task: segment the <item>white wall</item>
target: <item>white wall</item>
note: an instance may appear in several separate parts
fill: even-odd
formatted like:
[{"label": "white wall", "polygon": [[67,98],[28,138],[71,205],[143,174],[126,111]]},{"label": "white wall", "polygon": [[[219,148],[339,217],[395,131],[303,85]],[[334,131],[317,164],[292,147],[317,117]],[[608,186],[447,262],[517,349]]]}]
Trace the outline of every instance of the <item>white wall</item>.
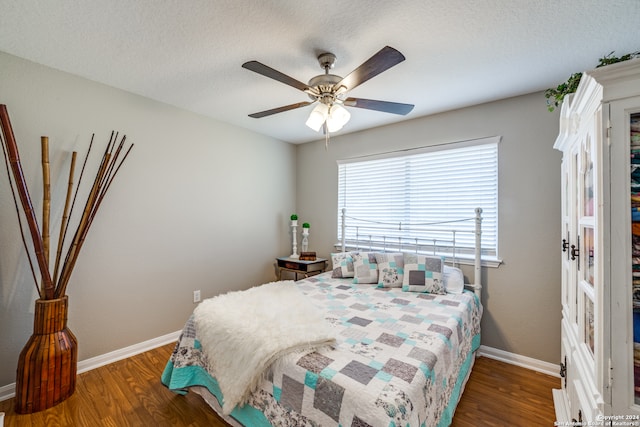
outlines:
[{"label": "white wall", "polygon": [[[7,104],[36,213],[41,209],[40,135],[50,136],[53,196],[52,219],[61,217],[70,151],[76,149],[82,157],[93,132],[100,151],[114,129],[123,132],[135,145],[106,198],[88,236],[68,287],[70,302],[69,325],[78,338],[80,361],[181,329],[194,307],[191,291],[200,289],[204,298],[274,280],[273,259],[290,250],[287,225],[289,214],[295,210],[295,147],[291,145],[109,87],[0,53],[0,104]],[[18,231],[18,224],[3,161],[0,170],[0,352],[0,387],[14,382],[18,355],[32,331],[35,290]],[[58,232],[59,219],[52,221],[52,246],[56,244],[53,234]],[[91,164],[97,168],[98,157]]]},{"label": "white wall", "polygon": [[[558,131],[558,115],[547,111],[543,93],[536,93],[408,121],[367,131],[332,137],[327,151],[323,140],[302,145],[298,150],[297,210],[301,219],[311,223],[310,249],[328,257],[337,238],[337,169],[336,160],[377,153],[497,135],[502,136],[499,153],[499,254],[505,263],[498,268],[483,269],[483,303],[485,311],[482,323],[482,345],[557,364],[560,358],[560,170],[561,155],[552,146]],[[466,274],[472,274],[472,269],[464,269]]]}]

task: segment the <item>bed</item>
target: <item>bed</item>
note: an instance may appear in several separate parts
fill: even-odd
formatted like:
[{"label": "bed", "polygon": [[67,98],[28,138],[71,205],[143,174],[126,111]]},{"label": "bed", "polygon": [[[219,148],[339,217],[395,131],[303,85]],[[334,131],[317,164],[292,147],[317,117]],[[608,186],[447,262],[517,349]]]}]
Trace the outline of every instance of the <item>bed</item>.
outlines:
[{"label": "bed", "polygon": [[[480,210],[476,211],[474,232],[476,237],[474,282],[471,286],[460,283],[460,271],[454,266],[434,266],[445,259],[432,244],[432,254],[409,253],[392,244],[381,247],[372,240],[368,247],[349,248],[343,234],[342,251],[332,254],[332,270],[295,282],[275,282],[258,288],[291,286],[321,313],[335,339],[333,344],[281,355],[273,364],[269,361],[260,379],[243,401],[231,410],[221,406],[225,398],[214,372],[216,363],[207,350],[213,343],[203,345],[202,314],[192,315],[188,320],[162,375],[162,383],[176,393],[196,392],[231,425],[238,426],[449,426],[473,365],[476,351],[480,344],[480,322],[482,314],[480,299]],[[401,278],[397,278],[397,264],[403,262]],[[367,279],[375,268],[377,274],[375,282]],[[409,277],[419,276],[425,283],[412,282]]]}]

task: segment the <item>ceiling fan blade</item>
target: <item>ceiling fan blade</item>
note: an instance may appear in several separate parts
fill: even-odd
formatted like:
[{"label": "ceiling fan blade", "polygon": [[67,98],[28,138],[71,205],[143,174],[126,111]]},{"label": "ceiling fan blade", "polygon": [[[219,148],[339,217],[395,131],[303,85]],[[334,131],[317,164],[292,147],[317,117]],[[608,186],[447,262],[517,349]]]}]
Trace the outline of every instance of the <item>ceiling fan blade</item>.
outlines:
[{"label": "ceiling fan blade", "polygon": [[389,46],[385,46],[365,62],[340,81],[333,86],[336,90],[342,86],[350,90],[392,67],[405,60],[404,55],[397,50]]},{"label": "ceiling fan blade", "polygon": [[284,74],[257,61],[249,61],[241,65],[242,67],[255,72],[262,75],[276,80],[293,87],[302,91],[309,89],[308,85]]},{"label": "ceiling fan blade", "polygon": [[344,104],[346,106],[373,110],[400,115],[405,115],[412,111],[415,105],[392,102],[349,97],[349,98],[345,99]]},{"label": "ceiling fan blade", "polygon": [[287,111],[299,108],[312,104],[314,102],[302,102],[267,110],[251,114],[249,114],[249,117],[256,118],[260,118],[278,113]]}]

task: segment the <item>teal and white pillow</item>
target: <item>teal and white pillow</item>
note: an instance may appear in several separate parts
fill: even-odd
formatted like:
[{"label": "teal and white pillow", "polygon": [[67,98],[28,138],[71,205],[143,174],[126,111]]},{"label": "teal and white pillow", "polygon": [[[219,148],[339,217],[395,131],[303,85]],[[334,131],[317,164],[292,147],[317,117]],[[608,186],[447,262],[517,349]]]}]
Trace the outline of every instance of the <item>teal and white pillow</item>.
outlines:
[{"label": "teal and white pillow", "polygon": [[378,267],[378,288],[397,288],[402,287],[404,274],[404,253],[376,253],[375,256]]},{"label": "teal and white pillow", "polygon": [[332,278],[350,278],[354,277],[353,252],[340,252],[338,253],[331,253],[332,267]]},{"label": "teal and white pillow", "polygon": [[371,252],[361,252],[353,255],[354,276],[353,283],[360,284],[378,284],[378,266],[377,266],[375,253]]},{"label": "teal and white pillow", "polygon": [[438,294],[446,294],[443,279],[443,267],[444,263],[442,257],[411,254],[405,254],[404,261],[404,274],[402,287],[402,291]]}]

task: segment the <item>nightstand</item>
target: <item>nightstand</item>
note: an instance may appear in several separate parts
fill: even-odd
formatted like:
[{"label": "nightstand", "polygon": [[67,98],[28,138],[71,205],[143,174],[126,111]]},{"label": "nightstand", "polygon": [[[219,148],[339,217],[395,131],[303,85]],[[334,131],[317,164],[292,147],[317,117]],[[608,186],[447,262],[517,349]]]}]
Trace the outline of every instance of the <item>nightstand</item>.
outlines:
[{"label": "nightstand", "polygon": [[283,270],[284,271],[288,271],[294,273],[295,277],[295,280],[298,280],[298,274],[302,274],[304,278],[325,272],[327,260],[322,258],[317,258],[311,261],[297,259],[293,259],[288,257],[277,257],[278,276],[278,280],[281,280]]}]

